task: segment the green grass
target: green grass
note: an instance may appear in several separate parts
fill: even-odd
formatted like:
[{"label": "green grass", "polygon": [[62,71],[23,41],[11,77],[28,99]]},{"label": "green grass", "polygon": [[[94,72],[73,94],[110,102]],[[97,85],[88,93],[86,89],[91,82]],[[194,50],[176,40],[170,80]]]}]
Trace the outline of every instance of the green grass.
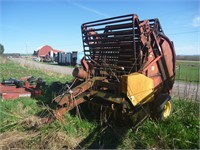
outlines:
[{"label": "green grass", "polygon": [[33,115],[38,112],[42,110],[42,106],[38,107],[37,103],[38,102],[31,98],[20,98],[20,99],[12,101],[1,101],[0,104],[0,131],[3,132],[12,130],[17,128],[23,130],[22,126],[16,126],[18,123],[18,121],[23,120],[23,119]]},{"label": "green grass", "polygon": [[[199,131],[200,127],[199,122],[199,104],[190,101],[174,100],[174,111],[172,116],[167,120],[163,122],[156,121],[149,118],[141,125],[137,129],[133,129],[127,126],[121,127],[116,127],[112,126],[107,128],[104,131],[104,127],[99,128],[99,124],[95,121],[89,121],[84,119],[80,119],[76,116],[70,115],[68,112],[65,116],[65,122],[63,123],[56,121],[50,124],[46,124],[33,126],[34,121],[27,123],[27,119],[30,117],[40,113],[46,107],[37,104],[37,101],[33,99],[26,99],[25,98],[12,101],[8,101],[0,102],[1,110],[0,117],[1,115],[1,120],[0,124],[1,132],[8,132],[15,131],[27,133],[33,132],[37,132],[40,134],[34,138],[34,142],[30,139],[23,139],[25,140],[23,144],[27,147],[31,144],[33,148],[42,145],[46,148],[50,148],[49,146],[45,147],[44,143],[44,138],[50,136],[50,134],[60,132],[66,135],[77,142],[83,147],[88,148],[98,148],[100,142],[105,148],[109,148],[116,149],[114,148],[131,149],[150,149],[154,148],[161,149],[199,149]],[[66,143],[62,145],[67,146]]]},{"label": "green grass", "polygon": [[[137,146],[134,148],[141,148],[145,149],[148,148],[176,149],[190,149],[199,148],[199,128],[200,130],[199,121],[199,104],[189,101],[178,100],[174,101],[174,111],[172,117],[167,120],[163,122],[156,122],[150,119],[144,122],[144,123],[136,132],[130,129],[126,137],[128,140],[132,141],[133,146]],[[125,148],[129,148],[128,146],[124,144]]]},{"label": "green grass", "polygon": [[176,67],[177,65],[176,72],[176,80],[178,81],[193,82],[198,82],[199,84],[200,76],[200,72],[199,74],[200,68],[200,62],[198,61],[194,62],[196,61],[177,61]]},{"label": "green grass", "polygon": [[44,72],[40,70],[35,70],[31,68],[26,67],[22,67],[17,64],[16,64],[11,61],[7,60],[6,63],[4,63],[0,64],[0,81],[4,80],[2,79],[14,78],[18,79],[22,77],[28,76],[41,77],[48,83],[55,82],[53,81],[58,81],[63,82],[63,83],[72,79],[72,76],[66,75],[62,75],[50,72]]},{"label": "green grass", "polygon": [[[129,149],[199,149],[199,131],[200,127],[199,108],[199,103],[191,101],[177,100],[173,100],[174,108],[172,116],[167,120],[163,122],[153,120],[149,118],[141,125],[135,129],[129,126],[117,127],[110,124],[109,126],[105,125],[103,126],[92,117],[87,118],[94,113],[92,112],[84,112],[82,119],[67,112],[64,117],[65,121],[62,123],[58,121],[55,121],[50,124],[41,124],[40,120],[46,107],[42,102],[45,104],[46,99],[45,96],[50,93],[47,89],[45,95],[36,99],[30,98],[22,98],[12,101],[0,101],[0,127],[1,135],[0,149],[3,141],[4,143],[3,149],[19,148],[20,149],[58,149],[67,148],[71,149],[78,148],[83,148],[87,149],[92,148],[96,149],[99,148],[105,148],[116,149],[116,148]],[[50,75],[39,70],[34,70],[29,68],[25,68],[8,61],[5,63],[0,64],[1,74],[1,79],[10,77],[19,78],[23,76],[32,75],[36,77],[38,76],[42,77],[50,83],[55,81],[59,81],[63,83],[72,78],[71,77],[61,76],[57,74],[52,74]],[[7,136],[10,132],[11,136]],[[2,134],[4,138],[1,138]],[[7,140],[5,144],[5,139]]]}]

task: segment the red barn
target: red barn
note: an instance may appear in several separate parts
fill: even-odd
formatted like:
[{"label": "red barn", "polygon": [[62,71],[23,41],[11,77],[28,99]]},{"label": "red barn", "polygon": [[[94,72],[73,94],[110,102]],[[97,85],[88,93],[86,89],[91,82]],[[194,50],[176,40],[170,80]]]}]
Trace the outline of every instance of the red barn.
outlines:
[{"label": "red barn", "polygon": [[46,57],[47,55],[53,57],[53,55],[57,54],[59,52],[65,52],[61,50],[56,50],[51,47],[52,46],[46,45],[44,46],[39,47],[36,51],[38,52],[36,52],[38,57]]}]

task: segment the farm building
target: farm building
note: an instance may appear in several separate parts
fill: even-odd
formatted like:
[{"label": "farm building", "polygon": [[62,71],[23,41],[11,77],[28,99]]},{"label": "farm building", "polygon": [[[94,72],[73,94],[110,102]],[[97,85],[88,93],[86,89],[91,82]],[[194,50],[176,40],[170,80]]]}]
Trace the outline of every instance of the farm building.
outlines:
[{"label": "farm building", "polygon": [[61,50],[56,50],[51,47],[52,46],[46,45],[44,46],[42,46],[37,49],[34,53],[36,55],[38,56],[36,57],[42,57],[43,58],[49,56],[49,57],[53,57],[59,53],[57,52],[65,52]]}]

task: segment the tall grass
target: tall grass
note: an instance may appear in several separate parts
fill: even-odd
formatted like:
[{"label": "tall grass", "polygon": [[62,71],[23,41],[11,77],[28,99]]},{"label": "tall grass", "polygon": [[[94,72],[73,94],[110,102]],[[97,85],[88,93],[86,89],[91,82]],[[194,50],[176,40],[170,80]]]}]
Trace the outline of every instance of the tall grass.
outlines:
[{"label": "tall grass", "polygon": [[[172,117],[167,120],[163,122],[156,122],[150,119],[143,124],[138,130],[129,132],[126,138],[127,138],[131,141],[133,145],[138,146],[140,146],[135,148],[149,148],[176,149],[190,149],[199,148],[199,128],[200,130],[199,121],[199,103],[195,103],[186,101],[176,100],[178,101],[174,101],[174,111]],[[132,133],[130,132],[136,132],[134,133],[130,134]]]},{"label": "tall grass", "polygon": [[[21,134],[23,133],[24,138],[17,141],[9,141],[8,139],[14,135],[7,137],[8,146],[7,144],[2,147],[26,148],[43,148],[47,149],[74,148],[82,148],[86,149],[91,148],[106,148],[115,149],[117,148],[128,149],[190,149],[199,148],[199,131],[200,127],[199,122],[199,103],[189,101],[175,100],[174,103],[174,111],[172,117],[163,122],[157,122],[149,118],[141,125],[135,129],[128,126],[119,127],[115,125],[107,124],[102,126],[97,122],[95,120],[81,119],[76,116],[69,115],[69,113],[65,115],[65,119],[64,123],[56,121],[50,124],[42,124],[40,116],[45,107],[37,104],[37,101],[33,99],[24,99],[26,98],[13,101],[0,102],[1,110],[1,122],[0,126],[1,132],[0,136],[5,135],[12,132]],[[30,135],[36,135],[33,137]],[[0,140],[0,145],[2,144]]]}]

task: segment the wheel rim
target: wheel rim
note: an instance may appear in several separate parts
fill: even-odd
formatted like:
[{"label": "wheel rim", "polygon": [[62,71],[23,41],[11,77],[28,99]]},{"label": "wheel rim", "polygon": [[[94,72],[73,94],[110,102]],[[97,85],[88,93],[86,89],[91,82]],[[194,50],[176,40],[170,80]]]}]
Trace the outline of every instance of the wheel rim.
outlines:
[{"label": "wheel rim", "polygon": [[164,107],[163,116],[164,118],[168,118],[170,116],[171,110],[171,105],[170,101],[167,101]]}]

